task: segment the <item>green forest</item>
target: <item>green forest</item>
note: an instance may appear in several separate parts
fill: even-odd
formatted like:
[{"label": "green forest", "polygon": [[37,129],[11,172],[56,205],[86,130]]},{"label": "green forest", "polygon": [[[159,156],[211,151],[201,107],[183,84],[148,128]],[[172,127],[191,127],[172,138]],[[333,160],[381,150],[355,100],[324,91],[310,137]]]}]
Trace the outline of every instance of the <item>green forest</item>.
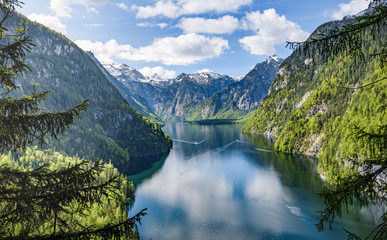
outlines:
[{"label": "green forest", "polygon": [[[270,94],[266,96],[262,104],[242,128],[244,132],[272,135],[278,137],[275,146],[276,150],[287,152],[300,153],[319,156],[319,172],[332,182],[349,170],[345,167],[347,163],[347,157],[356,154],[366,154],[366,150],[354,135],[357,127],[372,132],[387,122],[387,117],[384,109],[386,100],[387,88],[386,81],[376,81],[386,76],[378,58],[371,56],[380,51],[387,33],[384,28],[378,35],[378,39],[374,39],[370,36],[362,43],[361,50],[364,56],[341,56],[330,59],[325,59],[315,54],[314,60],[295,51],[282,65],[270,89]],[[319,27],[311,36],[325,33],[343,22],[330,22]],[[359,87],[375,82],[366,88]]]},{"label": "green forest", "polygon": [[[111,163],[101,163],[103,168],[95,178],[94,184],[101,184],[117,176],[113,185],[116,190],[114,194],[102,196],[101,201],[92,203],[85,209],[81,211],[77,211],[79,202],[76,200],[72,201],[70,205],[63,206],[57,217],[66,223],[60,230],[74,232],[79,231],[85,228],[96,229],[103,227],[109,224],[116,224],[124,221],[127,217],[127,206],[128,200],[134,196],[134,187],[132,183],[128,182],[127,177],[119,173],[118,169],[114,167]],[[53,172],[71,168],[82,163],[82,168],[86,169],[90,169],[93,164],[78,157],[70,157],[51,150],[40,150],[36,146],[31,148],[27,148],[23,155],[17,156],[11,153],[0,155],[0,166],[3,168],[18,170],[25,172],[29,172],[44,167],[46,168],[48,172]],[[3,238],[21,236],[39,236],[50,235],[53,231],[54,226],[53,224],[54,218],[52,213],[46,216],[46,221],[42,222],[35,220],[40,209],[31,209],[32,216],[28,216],[27,219],[14,222],[0,222],[0,234]],[[2,174],[1,185],[2,192],[6,189],[11,189],[14,187],[7,184],[9,183]],[[5,203],[1,200],[0,207],[4,207]]]}]

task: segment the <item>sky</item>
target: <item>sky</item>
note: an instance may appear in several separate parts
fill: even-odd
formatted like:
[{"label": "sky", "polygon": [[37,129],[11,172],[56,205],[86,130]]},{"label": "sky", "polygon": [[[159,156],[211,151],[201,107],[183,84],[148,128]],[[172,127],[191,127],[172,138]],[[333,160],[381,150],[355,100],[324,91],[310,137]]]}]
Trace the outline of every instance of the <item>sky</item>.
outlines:
[{"label": "sky", "polygon": [[101,62],[110,63],[123,63],[135,68],[145,75],[150,77],[156,73],[163,78],[173,78],[182,73],[191,73],[209,71],[236,77],[244,76],[258,63],[275,54],[284,59],[292,53],[286,46],[286,41],[304,41],[320,25],[328,21],[339,20],[345,16],[355,14],[367,8],[370,0],[22,0],[25,4],[17,10],[29,18],[65,35],[85,51],[92,51]]}]

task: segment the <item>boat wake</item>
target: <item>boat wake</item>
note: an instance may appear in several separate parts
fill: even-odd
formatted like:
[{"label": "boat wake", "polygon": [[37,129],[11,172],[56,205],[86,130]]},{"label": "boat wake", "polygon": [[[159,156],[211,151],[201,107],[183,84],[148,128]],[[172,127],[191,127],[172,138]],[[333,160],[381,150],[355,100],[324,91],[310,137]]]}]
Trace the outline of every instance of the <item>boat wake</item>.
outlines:
[{"label": "boat wake", "polygon": [[206,141],[208,139],[205,139],[201,141],[197,142],[198,141],[188,141],[177,139],[173,139],[173,141],[178,142],[180,142],[194,145],[198,145]]}]

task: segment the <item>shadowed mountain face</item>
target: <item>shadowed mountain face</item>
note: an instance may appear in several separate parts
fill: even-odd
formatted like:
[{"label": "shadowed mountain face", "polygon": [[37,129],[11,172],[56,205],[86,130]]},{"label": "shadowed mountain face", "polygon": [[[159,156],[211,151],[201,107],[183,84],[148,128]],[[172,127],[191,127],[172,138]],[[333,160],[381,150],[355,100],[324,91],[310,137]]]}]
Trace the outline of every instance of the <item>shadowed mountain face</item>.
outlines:
[{"label": "shadowed mountain face", "polygon": [[[160,127],[146,119],[133,109],[110,82],[105,75],[90,57],[64,36],[52,31],[41,25],[33,23],[28,23],[29,35],[35,45],[27,56],[26,60],[32,70],[17,78],[21,90],[14,91],[14,94],[28,94],[34,89],[30,83],[39,83],[36,91],[52,90],[51,94],[42,107],[50,111],[58,111],[67,109],[76,105],[86,98],[90,98],[90,105],[88,109],[62,137],[60,142],[50,141],[49,147],[55,146],[56,150],[65,152],[71,155],[75,155],[92,160],[102,159],[106,161],[111,160],[114,165],[120,168],[127,168],[130,164],[130,157],[149,155],[160,155],[168,152],[172,143],[170,138],[163,133]],[[6,23],[10,29],[16,28],[23,17],[19,15],[15,15]]]},{"label": "shadowed mountain face", "polygon": [[165,80],[161,80],[157,78],[149,78],[145,77],[135,69],[125,65],[117,64],[103,64],[104,68],[128,89],[133,92],[132,96],[137,94],[137,101],[146,107],[147,111],[155,114],[165,121],[179,121],[223,118],[232,119],[241,118],[253,109],[255,109],[266,94],[282,60],[276,56],[268,58],[266,61],[258,64],[241,80],[224,75],[210,72],[197,73],[193,74],[181,74],[174,79]]}]

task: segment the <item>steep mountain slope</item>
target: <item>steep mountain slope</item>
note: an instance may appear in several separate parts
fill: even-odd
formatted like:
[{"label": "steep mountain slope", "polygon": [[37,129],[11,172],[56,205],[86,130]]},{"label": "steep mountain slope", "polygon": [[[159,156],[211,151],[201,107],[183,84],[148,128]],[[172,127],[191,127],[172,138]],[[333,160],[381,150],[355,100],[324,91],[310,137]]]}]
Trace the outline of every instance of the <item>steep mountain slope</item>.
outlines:
[{"label": "steep mountain slope", "polygon": [[171,85],[163,89],[164,96],[166,101],[164,102],[167,107],[160,112],[160,115],[165,119],[180,121],[186,120],[189,111],[204,100],[209,98],[214,93],[221,90],[230,84],[236,82],[232,77],[211,73],[197,73],[195,74],[181,74],[175,79]]},{"label": "steep mountain slope", "polygon": [[138,71],[132,67],[128,66],[125,64],[118,64],[112,63],[114,64],[103,64],[104,68],[109,72],[110,72],[112,76],[123,82],[126,81],[145,81],[146,78]]},{"label": "steep mountain slope", "polygon": [[[315,55],[315,62],[297,53],[293,53],[281,66],[269,91],[262,104],[244,126],[243,131],[248,133],[272,135],[278,137],[275,146],[277,150],[316,155],[320,158],[320,171],[328,173],[328,178],[331,179],[344,169],[346,164],[346,156],[364,151],[353,135],[354,126],[364,127],[371,131],[383,123],[386,124],[387,116],[382,109],[386,101],[387,87],[386,81],[382,81],[364,88],[355,88],[374,81],[383,77],[383,73],[377,60],[369,56],[380,50],[381,44],[386,40],[386,32],[383,28],[378,39],[371,39],[361,47],[366,58],[337,57],[333,60],[325,61]],[[352,19],[343,19],[345,20],[326,23],[316,29],[312,36],[321,33],[325,33],[329,30],[347,23]]]},{"label": "steep mountain slope", "polygon": [[164,120],[184,121],[189,110],[208,98],[214,93],[223,89],[227,86],[237,81],[234,78],[227,76],[209,72],[205,73],[183,74],[174,79],[162,81],[151,81],[143,76],[133,68],[120,64],[104,64],[105,69],[111,74],[115,76],[124,86],[132,92],[132,96],[143,106],[146,106],[148,111],[153,113]]},{"label": "steep mountain slope", "polygon": [[166,81],[151,81],[133,68],[120,64],[104,64],[104,66],[109,73],[113,75],[132,92],[132,96],[141,96],[135,98],[136,102],[140,102],[142,106],[146,106],[148,112],[151,112],[158,116],[165,121],[177,121],[211,119],[240,119],[253,110],[258,107],[263,98],[267,93],[277,71],[279,66],[283,60],[276,56],[268,58],[265,62],[259,63],[240,81],[235,78],[210,72],[190,74],[180,74],[177,78]]},{"label": "steep mountain slope", "polygon": [[[128,167],[130,156],[158,155],[167,153],[171,147],[172,141],[157,125],[137,113],[123,98],[114,86],[109,82],[104,74],[98,67],[91,58],[74,44],[63,36],[35,23],[28,23],[29,35],[36,45],[27,57],[27,62],[32,70],[18,79],[21,89],[15,93],[27,94],[34,89],[30,83],[39,83],[36,91],[53,90],[43,107],[50,111],[55,111],[67,109],[81,102],[85,98],[90,98],[90,106],[87,111],[81,115],[82,119],[77,121],[62,138],[60,142],[50,142],[49,147],[54,147],[71,155],[76,155],[93,160],[100,159],[107,161],[111,160],[115,166],[122,169]],[[19,22],[23,17],[16,14],[7,24],[13,28],[17,27]]]},{"label": "steep mountain slope", "polygon": [[259,63],[240,81],[231,84],[223,89],[222,91],[214,93],[211,97],[203,101],[200,105],[189,111],[188,120],[215,119],[238,119],[257,107],[267,93],[279,67],[283,60],[276,56],[268,58],[265,62]]},{"label": "steep mountain slope", "polygon": [[[125,82],[120,75],[126,76],[131,79],[140,79],[145,77],[140,73],[136,71],[138,70],[133,69],[133,73],[131,72],[125,71],[122,73],[119,71],[115,70],[114,65],[102,65],[95,57],[92,52],[88,52],[88,55],[93,59],[96,64],[105,75],[109,81],[113,84],[125,99],[132,107],[142,115],[162,126],[164,123],[158,116],[154,114],[148,105],[147,101],[134,90],[125,86]],[[117,76],[113,76],[109,73],[112,72]],[[108,71],[106,69],[110,69],[110,72]]]}]

